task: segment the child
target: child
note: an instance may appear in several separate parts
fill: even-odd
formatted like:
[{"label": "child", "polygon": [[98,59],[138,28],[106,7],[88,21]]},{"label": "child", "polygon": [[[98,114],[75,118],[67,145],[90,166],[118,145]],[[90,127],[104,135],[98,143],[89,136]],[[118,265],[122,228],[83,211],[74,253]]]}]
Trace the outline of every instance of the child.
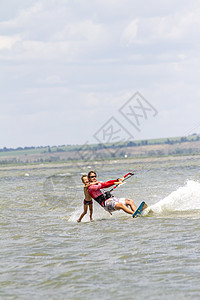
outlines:
[{"label": "child", "polygon": [[90,220],[93,221],[92,215],[93,211],[93,202],[92,198],[89,194],[88,192],[89,180],[87,175],[83,175],[81,178],[82,182],[85,184],[84,188],[84,192],[85,198],[83,202],[84,204],[84,211],[81,215],[77,221],[77,222],[81,222],[82,218],[87,214],[88,207],[89,205],[90,215]]}]

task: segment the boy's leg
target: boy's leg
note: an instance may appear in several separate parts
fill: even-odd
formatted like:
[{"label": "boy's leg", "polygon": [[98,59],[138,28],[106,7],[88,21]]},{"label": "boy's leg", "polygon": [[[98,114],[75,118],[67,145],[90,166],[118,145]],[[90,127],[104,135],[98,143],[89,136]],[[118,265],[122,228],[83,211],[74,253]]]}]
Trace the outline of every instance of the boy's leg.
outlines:
[{"label": "boy's leg", "polygon": [[87,214],[87,212],[88,206],[84,204],[84,211],[81,215],[79,219],[78,218],[77,222],[81,222],[81,221],[85,214]]},{"label": "boy's leg", "polygon": [[93,221],[92,215],[93,213],[93,204],[91,204],[93,203],[89,204],[90,214],[90,220]]}]

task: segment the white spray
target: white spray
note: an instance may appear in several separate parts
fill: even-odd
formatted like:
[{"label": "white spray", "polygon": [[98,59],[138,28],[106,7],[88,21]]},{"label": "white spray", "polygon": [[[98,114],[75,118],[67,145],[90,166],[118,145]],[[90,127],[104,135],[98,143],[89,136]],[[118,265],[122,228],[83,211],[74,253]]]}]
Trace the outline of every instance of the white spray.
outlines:
[{"label": "white spray", "polygon": [[161,214],[169,212],[184,212],[196,210],[200,210],[200,183],[195,181],[189,180],[184,186],[180,187],[175,191],[171,193],[171,194],[150,207],[156,214]]}]

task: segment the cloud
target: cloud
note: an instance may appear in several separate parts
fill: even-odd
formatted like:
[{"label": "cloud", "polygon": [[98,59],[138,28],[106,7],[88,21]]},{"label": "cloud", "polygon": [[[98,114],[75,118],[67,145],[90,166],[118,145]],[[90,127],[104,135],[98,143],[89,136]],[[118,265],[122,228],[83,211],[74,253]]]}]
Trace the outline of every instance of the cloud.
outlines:
[{"label": "cloud", "polygon": [[[3,53],[2,58],[23,60],[36,59],[50,59],[63,59],[69,62],[74,61],[78,61],[82,58],[90,56],[94,56],[95,51],[99,53],[98,48],[102,48],[109,40],[106,25],[97,22],[93,22],[90,18],[78,19],[74,18],[73,21],[70,13],[70,9],[66,9],[70,6],[63,2],[61,6],[55,5],[51,6],[47,9],[45,1],[41,1],[28,8],[21,10],[15,18],[7,21],[1,22],[1,27],[4,32],[13,33],[18,33],[18,39],[14,39],[11,37],[5,35],[4,40],[10,41],[10,47],[14,51],[7,53]],[[11,43],[11,39],[14,41]]]},{"label": "cloud", "polygon": [[15,44],[19,41],[20,41],[20,36],[18,35],[14,35],[16,36],[0,36],[0,51],[3,50],[8,50],[12,49]]},{"label": "cloud", "polygon": [[[44,0],[35,3],[29,7],[19,10],[15,18],[0,23],[4,33],[4,41],[6,38],[11,51],[0,53],[2,59],[27,60],[51,60],[68,62],[70,63],[85,60],[98,63],[103,61],[112,63],[124,61],[142,62],[148,53],[157,57],[175,50],[174,44],[178,51],[186,39],[196,38],[199,37],[200,22],[199,19],[199,7],[195,10],[186,10],[183,3],[180,13],[173,9],[164,15],[162,7],[157,0],[151,1],[156,8],[157,16],[150,6],[148,15],[145,7],[138,3],[127,0],[123,3],[122,1],[93,1],[89,7],[87,1],[78,1],[79,6],[75,7],[75,2],[64,1],[60,1],[59,5],[55,2],[48,3]],[[166,9],[171,6],[164,1],[164,6]],[[175,8],[181,1],[175,1]],[[107,15],[109,15],[112,21],[108,22]],[[154,48],[147,51],[146,46]],[[185,53],[181,53],[182,57],[187,55]],[[177,57],[180,57],[180,53],[177,53]],[[155,51],[155,44],[158,49]],[[131,15],[136,16],[131,19]],[[5,35],[8,31],[8,36]],[[97,7],[99,10],[97,14]]]},{"label": "cloud", "polygon": [[136,20],[131,21],[126,28],[125,28],[123,33],[122,34],[122,42],[123,42],[128,45],[134,43],[136,40],[138,32],[139,23],[139,19],[134,19]]},{"label": "cloud", "polygon": [[122,34],[122,38],[124,43],[131,44],[143,44],[145,45],[160,42],[166,41],[179,43],[181,39],[193,37],[199,37],[200,22],[199,15],[200,11],[198,10],[194,12],[188,12],[183,15],[178,13],[163,17],[138,18],[130,22]]}]

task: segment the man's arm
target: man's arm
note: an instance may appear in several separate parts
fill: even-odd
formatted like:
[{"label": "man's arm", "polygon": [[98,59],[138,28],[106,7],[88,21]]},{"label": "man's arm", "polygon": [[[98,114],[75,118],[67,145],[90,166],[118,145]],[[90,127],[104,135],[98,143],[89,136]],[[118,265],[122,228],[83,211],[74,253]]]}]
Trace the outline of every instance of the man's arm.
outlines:
[{"label": "man's arm", "polygon": [[101,183],[100,181],[99,185],[101,185],[100,189],[103,188],[107,188],[113,185],[118,181],[116,180],[109,180],[111,181],[103,182]]},{"label": "man's arm", "polygon": [[[96,193],[99,193],[98,191],[104,188],[107,188],[115,184],[116,183],[120,183],[116,180],[118,179],[114,180],[112,180],[105,182],[98,182],[97,184],[89,185],[88,187],[88,191],[90,195],[94,198],[95,198]],[[96,194],[98,195],[96,197],[100,195]]]}]

